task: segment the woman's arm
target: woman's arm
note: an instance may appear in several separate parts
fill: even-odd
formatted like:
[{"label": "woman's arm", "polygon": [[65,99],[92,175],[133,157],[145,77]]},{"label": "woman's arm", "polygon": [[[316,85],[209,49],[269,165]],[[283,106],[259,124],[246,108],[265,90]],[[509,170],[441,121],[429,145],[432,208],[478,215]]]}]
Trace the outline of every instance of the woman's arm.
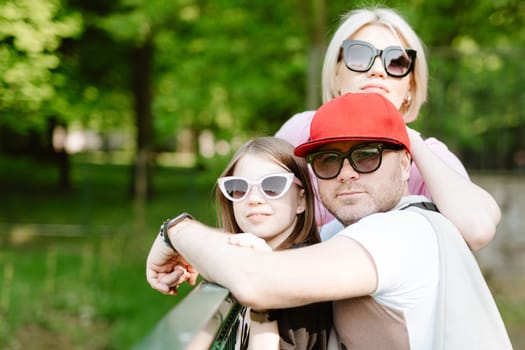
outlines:
[{"label": "woman's arm", "polygon": [[310,124],[313,117],[316,111],[306,111],[304,112],[295,114],[283,124],[279,130],[275,133],[275,137],[277,137],[285,140],[292,144],[295,147],[309,140],[310,132]]},{"label": "woman's arm", "polygon": [[421,136],[414,130],[407,128],[409,133],[412,157],[424,181],[426,189],[431,196],[433,201],[444,215],[457,226],[471,250],[476,251],[487,245],[493,238],[496,232],[496,226],[501,218],[501,213],[498,205],[493,197],[486,191],[472,182],[450,166],[428,148]]}]

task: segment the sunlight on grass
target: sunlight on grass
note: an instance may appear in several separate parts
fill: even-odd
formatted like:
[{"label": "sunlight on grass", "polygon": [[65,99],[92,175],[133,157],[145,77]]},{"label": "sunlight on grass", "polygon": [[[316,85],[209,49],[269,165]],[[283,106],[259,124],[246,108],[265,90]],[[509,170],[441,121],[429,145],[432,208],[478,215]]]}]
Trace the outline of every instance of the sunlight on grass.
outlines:
[{"label": "sunlight on grass", "polygon": [[10,175],[2,179],[2,200],[0,204],[0,349],[127,349],[141,340],[156,324],[191,288],[184,286],[179,297],[169,297],[151,290],[144,277],[146,255],[161,222],[183,210],[189,211],[203,221],[211,224],[215,222],[212,191],[215,179],[224,165],[222,159],[202,170],[159,166],[154,173],[155,196],[145,205],[144,230],[137,233],[134,223],[134,207],[129,195],[129,181],[130,167],[116,162],[85,162],[85,156],[80,156],[72,161],[73,189],[68,193],[55,193],[56,171],[52,165],[20,159],[0,159],[0,167],[9,163]]}]

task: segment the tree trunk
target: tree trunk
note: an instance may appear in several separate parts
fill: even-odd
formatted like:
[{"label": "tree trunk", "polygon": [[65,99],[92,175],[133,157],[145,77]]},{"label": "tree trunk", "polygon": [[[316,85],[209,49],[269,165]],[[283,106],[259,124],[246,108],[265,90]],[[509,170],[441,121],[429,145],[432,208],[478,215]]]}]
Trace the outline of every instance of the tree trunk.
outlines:
[{"label": "tree trunk", "polygon": [[132,190],[134,199],[140,202],[143,202],[152,195],[153,134],[152,97],[152,77],[153,55],[154,53],[152,41],[150,37],[142,46],[135,49],[133,53],[133,88],[135,116],[137,132],[136,137],[136,154],[134,168],[132,175],[133,180],[132,182],[133,186]]},{"label": "tree trunk", "polygon": [[59,121],[54,117],[48,118],[48,133],[47,138],[48,142],[49,152],[51,154],[52,158],[56,165],[58,170],[57,185],[58,191],[63,192],[68,192],[71,188],[70,159],[65,146],[67,133],[67,127],[65,123]]},{"label": "tree trunk", "polygon": [[326,47],[326,41],[325,36],[327,32],[326,19],[326,0],[299,0],[299,7],[302,13],[304,22],[306,26],[309,37],[310,44],[306,84],[306,105],[307,109],[317,109],[321,103],[321,74],[324,55]]}]

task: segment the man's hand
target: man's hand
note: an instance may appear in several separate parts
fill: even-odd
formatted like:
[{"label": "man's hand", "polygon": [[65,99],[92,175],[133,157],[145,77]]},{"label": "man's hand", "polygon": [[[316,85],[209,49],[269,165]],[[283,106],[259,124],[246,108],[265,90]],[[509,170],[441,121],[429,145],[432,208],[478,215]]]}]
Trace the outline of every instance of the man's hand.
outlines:
[{"label": "man's hand", "polygon": [[180,284],[186,281],[191,285],[195,285],[198,274],[188,262],[179,254],[166,245],[158,235],[148,255],[146,263],[146,274],[147,280],[151,287],[164,294],[171,295],[177,295],[177,289]]}]

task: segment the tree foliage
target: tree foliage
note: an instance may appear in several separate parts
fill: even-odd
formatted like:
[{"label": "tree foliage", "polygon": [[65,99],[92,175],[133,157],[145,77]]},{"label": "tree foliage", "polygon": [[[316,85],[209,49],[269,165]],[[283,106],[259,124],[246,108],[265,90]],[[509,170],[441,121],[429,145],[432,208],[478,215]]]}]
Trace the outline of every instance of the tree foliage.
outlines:
[{"label": "tree foliage", "polygon": [[[170,140],[183,129],[190,129],[196,134],[205,129],[221,139],[245,138],[258,134],[272,134],[290,115],[316,106],[320,100],[320,67],[319,56],[343,13],[359,5],[340,0],[288,0],[274,3],[263,0],[220,0],[209,2],[194,0],[122,0],[118,1],[52,0],[4,0],[0,5],[0,96],[1,124],[19,130],[42,125],[50,115],[105,132],[114,128],[134,130],[133,57],[141,46],[151,40],[152,59],[151,84],[151,99],[152,136],[155,149],[174,149]],[[513,168],[515,153],[524,149],[523,72],[524,68],[522,57],[525,46],[525,5],[519,0],[449,1],[391,1],[383,4],[399,9],[427,45],[431,73],[429,101],[413,126],[425,134],[442,139],[470,165],[482,168]],[[497,162],[484,156],[488,150],[499,153]]]},{"label": "tree foliage", "polygon": [[437,135],[444,139],[451,148],[463,158],[470,168],[512,169],[520,166],[514,159],[517,153],[525,150],[525,115],[521,112],[525,95],[522,88],[524,80],[519,72],[525,70],[525,65],[521,57],[525,52],[525,5],[519,1],[477,2],[467,1],[455,2],[425,2],[424,7],[413,9],[418,15],[414,24],[428,45],[431,78],[430,82],[429,101],[416,125],[429,135]]},{"label": "tree foliage", "polygon": [[0,6],[0,70],[0,108],[2,112],[3,122],[16,129],[23,130],[33,125],[42,125],[44,120],[39,112],[45,103],[56,97],[56,88],[66,78],[54,72],[61,63],[58,51],[62,40],[79,35],[82,28],[82,18],[78,13],[70,12],[63,8],[59,1],[49,0],[19,0],[15,1],[1,1]]}]

